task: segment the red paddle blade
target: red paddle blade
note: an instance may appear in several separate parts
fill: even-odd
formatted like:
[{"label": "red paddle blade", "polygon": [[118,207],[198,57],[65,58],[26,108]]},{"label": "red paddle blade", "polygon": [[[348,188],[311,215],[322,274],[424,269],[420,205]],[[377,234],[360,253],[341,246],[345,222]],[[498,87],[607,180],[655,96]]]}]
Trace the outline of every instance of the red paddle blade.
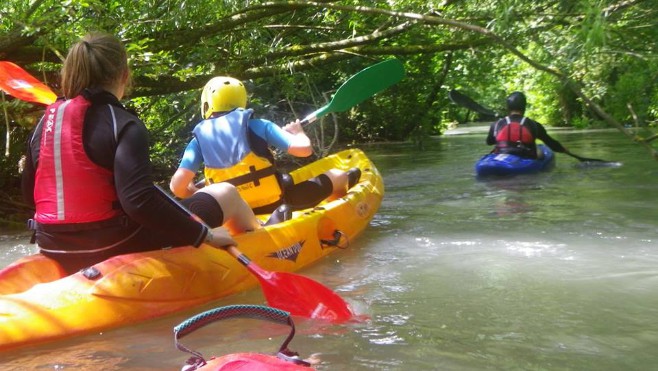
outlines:
[{"label": "red paddle blade", "polygon": [[267,301],[270,306],[289,312],[293,315],[309,318],[327,320],[335,323],[347,321],[353,317],[353,313],[348,304],[332,290],[321,284],[306,277],[290,273],[265,271],[252,263],[246,267],[254,273],[260,282],[262,290]]},{"label": "red paddle blade", "polygon": [[44,104],[47,105],[53,103],[57,98],[50,88],[39,81],[16,64],[6,61],[0,61],[0,88],[16,98],[26,101]]}]

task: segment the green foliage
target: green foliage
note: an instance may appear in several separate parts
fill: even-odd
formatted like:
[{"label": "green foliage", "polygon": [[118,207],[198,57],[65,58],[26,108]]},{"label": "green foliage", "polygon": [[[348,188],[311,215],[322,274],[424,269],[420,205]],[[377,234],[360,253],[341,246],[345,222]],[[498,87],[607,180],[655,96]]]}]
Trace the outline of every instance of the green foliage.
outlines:
[{"label": "green foliage", "polygon": [[162,178],[166,178],[174,172],[187,142],[191,139],[191,130],[200,118],[199,91],[190,91],[168,96],[164,99],[135,98],[130,101],[130,107],[139,112],[150,132],[151,148],[151,156],[155,172]]},{"label": "green foliage", "polygon": [[[655,113],[652,115],[650,108],[652,101],[658,91],[655,82],[658,75],[658,66],[654,64],[649,64],[644,61],[632,60],[628,60],[628,65],[613,69],[610,73],[610,84],[605,98],[608,111],[622,122],[635,125],[635,120],[640,125],[645,125],[651,118],[655,121]],[[637,117],[633,118],[633,114],[637,114]],[[654,98],[653,102],[654,106],[656,102]]]},{"label": "green foliage", "polygon": [[581,129],[585,129],[591,126],[592,124],[591,120],[585,117],[579,116],[581,117],[577,117],[572,120],[571,119],[571,124],[574,128]]},{"label": "green foliage", "polygon": [[[11,135],[9,145],[10,151],[8,155],[4,155],[6,142],[2,139],[2,151],[3,155],[0,156],[0,168],[5,172],[5,176],[0,177],[0,189],[6,190],[14,188],[19,185],[19,162],[24,152],[28,138],[24,135]],[[13,130],[12,134],[17,134],[17,130]]]},{"label": "green foliage", "polygon": [[580,20],[579,28],[577,32],[577,37],[582,43],[582,49],[583,53],[589,53],[597,51],[605,46],[607,27],[607,23],[605,19],[605,12],[604,7],[605,3],[601,1],[596,2],[592,1],[588,1],[579,3],[583,15]]},{"label": "green foliage", "polygon": [[[318,154],[326,153],[335,143],[412,139],[420,143],[425,136],[441,134],[447,122],[461,122],[475,116],[447,100],[449,89],[460,89],[483,105],[504,113],[504,97],[514,90],[522,90],[530,96],[530,115],[547,124],[585,126],[602,121],[587,108],[571,87],[576,85],[586,96],[623,122],[635,121],[628,107],[632,107],[640,125],[657,122],[658,114],[656,43],[646,42],[658,38],[655,22],[658,12],[652,1],[623,2],[619,0],[534,1],[508,0],[424,1],[320,0],[321,6],[299,1],[129,0],[43,0],[39,1],[5,0],[0,6],[0,59],[11,60],[25,67],[57,91],[58,71],[71,43],[92,29],[118,34],[129,51],[135,87],[126,103],[135,108],[151,131],[153,160],[159,172],[166,174],[174,168],[197,119],[199,90],[214,75],[230,75],[249,83],[250,105],[258,115],[282,124],[305,115],[328,101],[333,91],[348,77],[374,62],[394,56],[404,61],[408,78],[348,112],[326,118],[310,130]],[[24,139],[39,110],[7,101],[13,137]],[[6,171],[0,178],[15,177]]]},{"label": "green foliage", "polygon": [[[503,113],[505,96],[515,89],[527,93],[530,103],[528,114],[545,124],[584,128],[614,124],[626,135],[623,124],[637,126],[637,142],[658,153],[658,141],[641,141],[658,133],[657,43],[658,35],[656,1],[590,0],[527,1],[507,0],[420,1],[416,0],[319,0],[314,3],[300,1],[152,0],[5,0],[0,3],[0,59],[16,62],[58,92],[59,69],[70,45],[89,31],[106,31],[120,37],[129,51],[134,87],[125,104],[135,109],[150,130],[152,158],[158,178],[167,179],[176,167],[194,125],[199,119],[199,91],[213,75],[230,75],[246,82],[255,114],[281,124],[302,117],[326,103],[340,83],[368,65],[393,56],[403,60],[408,76],[400,83],[344,113],[328,116],[307,130],[318,156],[326,155],[337,145],[370,141],[412,140],[420,146],[428,135],[440,135],[447,125],[477,119],[475,114],[448,101],[447,92],[457,88],[483,105]],[[0,186],[17,192],[19,179],[16,167],[29,133],[44,107],[8,99],[1,103],[3,122],[9,121],[10,155],[0,158]],[[606,119],[590,107],[600,107],[612,120]],[[2,124],[0,136],[6,139],[7,129]]]}]

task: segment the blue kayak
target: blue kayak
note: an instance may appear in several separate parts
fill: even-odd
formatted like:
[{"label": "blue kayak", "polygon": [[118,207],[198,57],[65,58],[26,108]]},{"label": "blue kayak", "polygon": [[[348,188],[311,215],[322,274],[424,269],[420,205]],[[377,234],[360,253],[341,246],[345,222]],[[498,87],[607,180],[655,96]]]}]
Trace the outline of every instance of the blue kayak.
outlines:
[{"label": "blue kayak", "polygon": [[553,151],[545,145],[539,144],[537,150],[543,153],[543,157],[539,159],[524,158],[516,155],[508,154],[488,154],[480,158],[475,165],[475,169],[477,177],[496,176],[504,176],[534,173],[551,169],[555,163],[555,157]]}]

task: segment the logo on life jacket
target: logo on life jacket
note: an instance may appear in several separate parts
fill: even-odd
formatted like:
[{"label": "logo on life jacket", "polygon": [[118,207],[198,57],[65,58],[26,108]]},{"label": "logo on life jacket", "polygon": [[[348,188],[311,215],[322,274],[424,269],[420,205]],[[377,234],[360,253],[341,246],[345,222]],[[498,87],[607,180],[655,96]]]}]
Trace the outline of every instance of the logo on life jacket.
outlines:
[{"label": "logo on life jacket", "polygon": [[54,115],[55,110],[54,108],[50,108],[46,120],[46,127],[45,131],[46,133],[50,133],[54,130],[53,129],[55,118],[55,113]]}]

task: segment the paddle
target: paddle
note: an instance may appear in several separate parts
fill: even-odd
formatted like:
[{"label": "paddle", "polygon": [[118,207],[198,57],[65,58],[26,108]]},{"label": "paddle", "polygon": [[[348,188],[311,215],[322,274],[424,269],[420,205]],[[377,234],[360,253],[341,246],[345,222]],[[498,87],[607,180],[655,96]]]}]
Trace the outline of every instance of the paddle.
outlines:
[{"label": "paddle", "polygon": [[[491,115],[495,117],[497,116],[494,111],[481,105],[475,101],[473,99],[458,91],[453,89],[448,94],[451,101],[466,108],[484,115]],[[612,167],[621,166],[621,163],[617,162],[609,161],[598,159],[582,157],[574,154],[568,151],[564,152],[564,153],[584,163],[597,163],[601,166],[608,166]]]},{"label": "paddle", "polygon": [[[306,126],[314,122],[327,114],[334,112],[342,112],[354,106],[371,97],[377,93],[399,82],[405,75],[404,67],[398,59],[393,58],[375,64],[364,69],[352,76],[339,87],[329,103],[308,115],[301,122],[301,126]],[[196,188],[202,188],[205,184],[205,180],[201,179],[195,183]]]},{"label": "paddle", "polygon": [[[235,246],[229,246],[224,249],[249,270],[259,280],[264,296],[270,306],[289,312],[294,315],[310,318],[328,320],[334,322],[343,322],[352,318],[353,314],[348,304],[338,295],[330,289],[317,282],[306,277],[286,272],[270,272],[260,267],[253,262]],[[191,217],[204,223],[176,200],[156,184],[156,188],[176,206]]]},{"label": "paddle", "polygon": [[53,103],[57,97],[48,86],[42,83],[20,67],[12,62],[4,61],[0,61],[0,88],[16,98],[30,102],[39,103],[47,105]]},{"label": "paddle", "polygon": [[478,113],[488,118],[495,119],[499,115],[494,111],[481,105],[468,96],[454,89],[452,89],[448,94],[449,99],[454,103],[458,105],[462,106],[470,110]]},{"label": "paddle", "polygon": [[342,112],[360,103],[366,99],[400,81],[405,75],[404,67],[398,59],[393,58],[378,63],[364,69],[351,77],[340,86],[329,103],[305,117],[301,122],[304,127],[329,113],[336,112]]},{"label": "paddle", "polygon": [[620,162],[601,160],[603,159],[588,158],[579,156],[572,153],[568,151],[564,152],[564,153],[572,157],[577,159],[581,162],[586,164],[591,163],[596,163],[600,166],[616,167],[621,166]]}]

